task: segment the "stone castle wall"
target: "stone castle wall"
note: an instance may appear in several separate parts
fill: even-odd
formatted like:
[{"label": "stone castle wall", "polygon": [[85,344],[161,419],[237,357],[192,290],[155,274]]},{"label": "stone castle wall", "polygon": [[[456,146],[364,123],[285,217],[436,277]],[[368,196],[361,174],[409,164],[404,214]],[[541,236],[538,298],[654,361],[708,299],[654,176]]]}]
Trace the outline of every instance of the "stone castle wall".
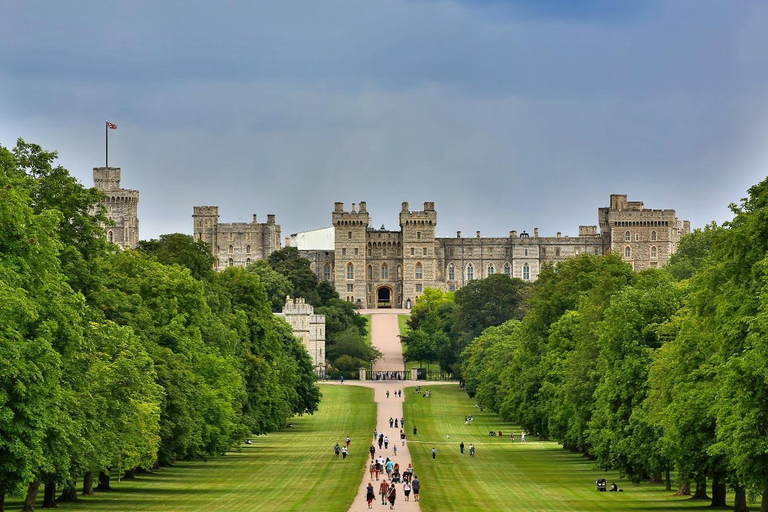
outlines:
[{"label": "stone castle wall", "polygon": [[325,316],[314,313],[313,307],[305,302],[303,298],[294,298],[286,297],[286,302],[281,313],[275,314],[286,320],[291,326],[293,334],[300,339],[312,359],[314,367],[318,375],[322,375],[325,367]]},{"label": "stone castle wall", "polygon": [[106,197],[102,205],[106,210],[107,217],[112,221],[113,225],[104,225],[107,240],[116,244],[124,249],[135,248],[139,240],[139,221],[137,213],[139,198],[139,191],[130,189],[124,189],[120,187],[121,175],[121,169],[114,167],[98,167],[93,169],[94,187],[105,193]]}]

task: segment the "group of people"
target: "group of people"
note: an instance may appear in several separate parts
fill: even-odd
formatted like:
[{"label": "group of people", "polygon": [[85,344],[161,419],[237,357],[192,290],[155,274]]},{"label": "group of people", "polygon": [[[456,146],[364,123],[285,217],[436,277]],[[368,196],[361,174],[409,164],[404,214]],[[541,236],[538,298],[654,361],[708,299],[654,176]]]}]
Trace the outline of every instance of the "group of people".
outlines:
[{"label": "group of people", "polygon": [[398,424],[398,420],[399,419],[390,417],[389,422],[390,429],[391,428],[400,428],[400,427],[404,428],[404,418],[401,417]]},{"label": "group of people", "polygon": [[377,371],[371,373],[375,376],[375,380],[379,381],[384,380],[405,380],[405,372],[393,371]]},{"label": "group of people", "polygon": [[[393,396],[400,398],[401,396],[402,398],[402,390],[395,390],[392,392]],[[390,396],[390,392],[388,389],[386,392],[386,397],[389,398]]]},{"label": "group of people", "polygon": [[[409,463],[409,468],[404,471],[402,484],[404,497],[404,501],[410,501],[411,492],[413,493],[415,501],[419,501],[420,486],[420,482],[417,476],[413,472],[413,467]],[[395,508],[394,507],[397,496],[397,489],[396,485],[401,481],[393,479],[390,481],[383,479],[379,486],[379,495],[383,505],[389,504],[391,509]],[[368,504],[368,508],[372,509],[372,503],[376,498],[375,490],[373,484],[369,481],[366,494],[366,500]]]},{"label": "group of people", "polygon": [[348,453],[348,449],[351,442],[351,437],[347,436],[344,446],[340,446],[339,443],[334,444],[334,450],[335,458],[338,459],[341,452],[343,459],[341,460],[346,460]]}]

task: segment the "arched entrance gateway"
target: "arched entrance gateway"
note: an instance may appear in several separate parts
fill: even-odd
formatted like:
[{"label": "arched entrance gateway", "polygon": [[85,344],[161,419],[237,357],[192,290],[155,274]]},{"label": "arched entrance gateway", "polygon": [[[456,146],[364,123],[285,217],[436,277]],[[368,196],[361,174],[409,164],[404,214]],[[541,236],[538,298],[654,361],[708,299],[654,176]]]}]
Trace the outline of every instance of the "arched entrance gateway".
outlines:
[{"label": "arched entrance gateway", "polygon": [[376,308],[393,308],[394,294],[392,288],[386,286],[382,286],[377,289],[376,294]]}]

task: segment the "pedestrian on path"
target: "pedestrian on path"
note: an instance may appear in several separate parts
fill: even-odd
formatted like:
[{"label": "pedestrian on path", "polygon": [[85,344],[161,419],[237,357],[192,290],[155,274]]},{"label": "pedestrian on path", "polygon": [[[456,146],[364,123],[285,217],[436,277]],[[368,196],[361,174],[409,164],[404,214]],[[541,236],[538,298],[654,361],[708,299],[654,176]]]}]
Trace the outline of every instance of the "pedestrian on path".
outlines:
[{"label": "pedestrian on path", "polygon": [[432,449],[432,459],[435,460],[436,460],[436,449],[434,446]]},{"label": "pedestrian on path", "polygon": [[388,436],[385,436],[384,439],[384,448],[387,449],[388,449],[389,439],[388,441]]},{"label": "pedestrian on path", "polygon": [[387,390],[386,393],[386,397],[389,398],[390,394],[389,390]]},{"label": "pedestrian on path", "polygon": [[381,482],[380,486],[381,504],[386,505],[389,490],[389,486],[386,479],[385,479]]},{"label": "pedestrian on path", "polygon": [[383,445],[384,437],[380,432],[378,441],[379,449],[381,450]]},{"label": "pedestrian on path", "polygon": [[474,458],[475,454],[475,448],[473,444],[470,444],[469,449],[469,453],[470,457]]},{"label": "pedestrian on path", "polygon": [[400,433],[400,437],[402,445],[403,447],[405,444],[405,442],[406,436],[403,430],[401,430]]},{"label": "pedestrian on path", "polygon": [[399,428],[398,421],[397,417],[396,419],[395,417],[394,424],[394,428]]},{"label": "pedestrian on path", "polygon": [[394,465],[393,461],[388,458],[386,464],[386,468],[387,475],[391,480],[391,476],[393,471]]},{"label": "pedestrian on path", "polygon": [[389,422],[390,428],[393,428],[394,420],[392,417],[390,417]]},{"label": "pedestrian on path", "polygon": [[411,483],[412,488],[414,496],[414,500],[417,502],[419,501],[420,487],[420,482],[418,478],[418,476],[414,476],[414,477]]},{"label": "pedestrian on path", "polygon": [[464,453],[464,448],[465,446],[463,442],[461,442],[460,445],[460,454],[463,455]]},{"label": "pedestrian on path", "polygon": [[375,462],[371,462],[370,467],[369,465],[370,479],[373,480],[374,478],[374,476],[376,472],[376,466]]},{"label": "pedestrian on path", "polygon": [[368,504],[368,508],[371,509],[372,507],[372,502],[375,498],[375,495],[373,485],[369,482],[367,489],[367,491],[366,500]]},{"label": "pedestrian on path", "polygon": [[377,428],[375,428],[373,434],[373,438],[375,442],[376,438],[377,440],[378,434]]},{"label": "pedestrian on path", "polygon": [[348,452],[347,447],[345,446],[343,447],[342,448],[342,459],[345,460],[346,460]]},{"label": "pedestrian on path", "polygon": [[409,501],[409,499],[411,491],[411,487],[408,481],[406,480],[403,485],[403,490],[405,498],[405,501]]},{"label": "pedestrian on path", "polygon": [[372,462],[374,459],[376,450],[374,445],[372,443],[369,449],[369,451]]},{"label": "pedestrian on path", "polygon": [[396,499],[396,488],[393,484],[390,488],[388,497],[390,505],[390,510],[393,509]]},{"label": "pedestrian on path", "polygon": [[401,422],[400,420],[401,426],[401,428],[405,428],[404,419],[405,418],[401,417]]},{"label": "pedestrian on path", "polygon": [[396,456],[397,454],[397,448],[396,444],[393,444],[393,456]]}]

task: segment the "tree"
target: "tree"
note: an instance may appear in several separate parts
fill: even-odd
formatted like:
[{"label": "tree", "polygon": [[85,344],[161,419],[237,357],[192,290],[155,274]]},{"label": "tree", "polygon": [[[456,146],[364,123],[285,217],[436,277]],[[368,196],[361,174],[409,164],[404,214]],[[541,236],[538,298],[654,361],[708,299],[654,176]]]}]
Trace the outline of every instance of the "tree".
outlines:
[{"label": "tree", "polygon": [[196,241],[189,235],[178,233],[161,235],[159,238],[146,241],[138,241],[137,250],[149,256],[155,260],[165,265],[171,265],[176,264],[188,269],[194,278],[210,282],[213,276],[213,267],[215,259],[208,245],[202,241]]},{"label": "tree", "polygon": [[270,302],[272,311],[277,312],[281,311],[286,302],[286,297],[293,296],[293,286],[287,277],[272,269],[271,265],[266,260],[259,260],[248,266],[248,271],[258,275]]},{"label": "tree", "polygon": [[670,258],[664,269],[672,275],[678,280],[689,279],[703,266],[704,262],[709,255],[711,251],[713,240],[719,228],[716,223],[712,222],[704,227],[704,229],[696,229],[692,232],[680,238],[676,252]]},{"label": "tree", "polygon": [[306,302],[316,307],[321,305],[320,296],[318,292],[318,278],[311,269],[309,260],[301,256],[297,248],[293,247],[286,247],[270,254],[267,260],[273,269],[283,275],[291,282],[295,296],[304,298]]}]

